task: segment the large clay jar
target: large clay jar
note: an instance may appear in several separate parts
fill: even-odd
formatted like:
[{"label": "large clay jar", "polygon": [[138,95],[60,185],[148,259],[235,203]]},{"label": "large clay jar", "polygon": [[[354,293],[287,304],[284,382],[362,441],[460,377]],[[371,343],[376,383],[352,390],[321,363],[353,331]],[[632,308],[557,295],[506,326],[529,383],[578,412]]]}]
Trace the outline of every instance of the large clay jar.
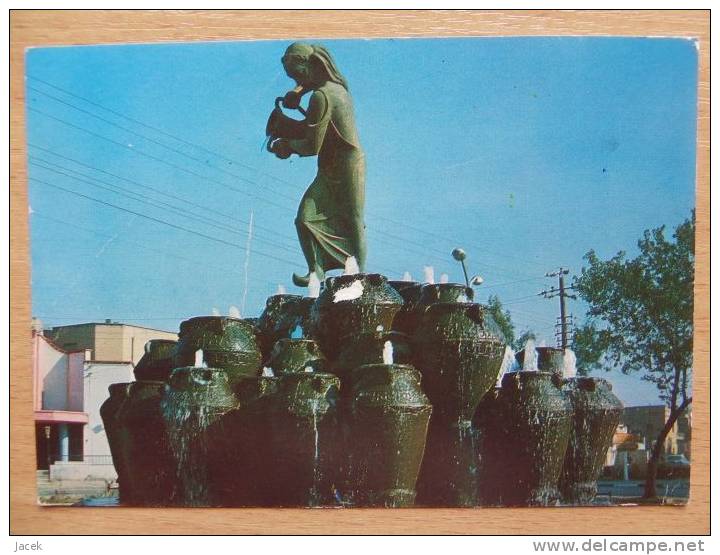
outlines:
[{"label": "large clay jar", "polygon": [[[401,364],[412,364],[412,358],[411,337],[399,332],[389,331],[373,331],[345,337],[341,341],[341,350],[332,367],[332,371],[344,380],[350,380],[352,370],[360,366],[370,364],[379,364],[389,362]],[[385,360],[388,356],[393,359],[389,361]]]},{"label": "large clay jar", "polygon": [[174,369],[169,379],[161,403],[168,443],[174,458],[176,473],[180,482],[179,503],[185,506],[219,506],[223,504],[225,493],[235,469],[226,466],[218,471],[218,465],[210,467],[210,462],[223,457],[223,441],[225,437],[223,416],[237,407],[238,402],[230,385],[226,371],[215,368],[193,367],[183,367]]},{"label": "large clay jar", "polygon": [[473,507],[478,505],[478,432],[469,420],[450,423],[436,420],[432,417],[429,428],[426,449],[417,485],[418,494],[417,505],[436,507]]},{"label": "large clay jar", "polygon": [[259,376],[242,380],[234,387],[237,406],[222,415],[222,436],[214,439],[213,456],[208,462],[207,471],[212,478],[221,477],[215,489],[217,501],[224,506],[277,506],[275,494],[275,478],[272,467],[274,459],[271,442],[272,431],[270,427],[274,400],[278,390],[279,378],[275,377]]},{"label": "large clay jar", "polygon": [[109,386],[109,396],[101,406],[100,411],[109,445],[114,466],[118,475],[119,495],[121,504],[132,504],[133,498],[130,479],[127,475],[127,457],[129,453],[128,431],[117,423],[122,405],[126,402],[131,383],[116,383]]},{"label": "large clay jar", "polygon": [[[119,458],[123,472],[123,480],[126,484],[121,484],[121,500],[133,505],[150,506],[164,506],[174,504],[176,496],[177,478],[172,453],[167,439],[161,403],[166,383],[159,381],[136,381],[127,386],[127,398],[116,414],[113,435],[119,434],[122,439],[117,445],[123,454]],[[129,499],[123,490],[130,492]]]},{"label": "large clay jar", "polygon": [[403,305],[403,299],[388,283],[386,278],[379,274],[355,274],[327,278],[322,292],[312,307],[311,316],[313,330],[323,352],[332,361],[342,348],[342,339],[349,335],[377,331],[387,331],[391,329],[394,317]]},{"label": "large clay jar", "polygon": [[420,306],[428,306],[435,303],[471,303],[474,299],[474,292],[472,288],[463,284],[451,283],[440,283],[436,284],[426,284],[422,287],[419,298],[417,302]]},{"label": "large clay jar", "polygon": [[273,401],[270,438],[273,457],[266,462],[272,467],[272,488],[277,506],[324,506],[336,504],[335,490],[340,478],[338,472],[339,436],[337,406],[341,381],[337,376],[325,373],[304,372],[284,375],[279,379],[279,390]]},{"label": "large clay jar", "polygon": [[[562,377],[564,362],[564,349],[548,347],[536,347],[537,359],[537,366],[536,370],[543,372],[549,372],[558,376]],[[525,350],[519,350],[515,356],[521,369],[524,363],[525,354]]]},{"label": "large clay jar", "polygon": [[364,365],[353,370],[352,387],[349,404],[350,432],[346,448],[350,456],[348,465],[349,499],[352,504],[362,506],[407,507],[413,505],[416,497],[416,484],[424,452],[429,419],[433,409],[420,386],[420,374],[413,366],[394,364]]},{"label": "large clay jar", "polygon": [[572,407],[561,390],[561,380],[552,374],[541,372],[517,372],[505,374],[500,390],[484,398],[475,418],[481,438],[480,461],[481,474],[479,490],[481,499],[487,500],[487,504],[499,504],[507,506],[543,506],[555,504],[559,501],[558,482],[572,427]]},{"label": "large clay jar", "polygon": [[175,358],[175,367],[191,366],[195,361],[195,351],[202,349],[204,362],[210,367],[226,371],[230,382],[235,383],[244,377],[256,376],[259,372],[261,361],[261,355],[255,335],[255,327],[250,323],[241,319],[222,316],[208,316],[189,319],[181,323]]},{"label": "large clay jar", "polygon": [[407,281],[389,281],[388,283],[402,296],[404,303],[402,307],[397,313],[393,322],[393,330],[410,335],[413,334],[417,325],[417,313],[416,315],[417,306],[424,284],[419,282]]},{"label": "large clay jar", "polygon": [[478,474],[477,478],[478,490],[477,499],[480,506],[498,506],[502,504],[503,493],[509,486],[504,481],[503,467],[505,460],[505,446],[502,442],[504,432],[498,428],[502,423],[498,421],[499,399],[501,388],[495,387],[484,395],[479,404],[472,422],[476,434],[477,462]]},{"label": "large clay jar", "polygon": [[174,367],[174,358],[177,341],[158,339],[153,339],[146,342],[143,355],[135,367],[134,372],[136,380],[166,381]]},{"label": "large clay jar", "polygon": [[[258,337],[263,356],[263,363],[267,363],[275,343],[282,338],[290,338],[298,327],[302,330],[305,323],[303,317],[303,297],[299,295],[283,294],[269,296],[266,302],[266,306],[257,323]],[[309,337],[308,332],[304,329],[303,337]]]},{"label": "large clay jar", "polygon": [[572,406],[573,412],[573,426],[560,480],[560,489],[565,502],[575,504],[590,504],[597,492],[597,480],[602,470],[605,458],[623,411],[623,403],[613,394],[611,384],[604,379],[585,377],[577,377],[565,381],[564,390]]},{"label": "large clay jar", "polygon": [[277,341],[271,352],[268,362],[268,366],[273,370],[274,375],[288,374],[305,372],[309,368],[316,372],[322,372],[326,366],[326,362],[324,356],[320,351],[319,347],[315,341],[308,339],[290,339],[284,338]]},{"label": "large clay jar", "polygon": [[481,397],[495,384],[503,359],[505,346],[495,330],[481,305],[470,303],[435,303],[425,308],[414,338],[414,363],[423,375],[423,387],[434,407],[433,418],[450,423],[471,420]]}]

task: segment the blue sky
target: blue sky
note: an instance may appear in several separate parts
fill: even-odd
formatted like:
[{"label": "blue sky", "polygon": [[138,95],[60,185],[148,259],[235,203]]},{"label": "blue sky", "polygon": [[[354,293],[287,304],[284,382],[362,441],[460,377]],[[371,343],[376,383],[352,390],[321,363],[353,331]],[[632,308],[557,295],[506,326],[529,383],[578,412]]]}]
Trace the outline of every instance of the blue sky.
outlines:
[{"label": "blue sky", "polygon": [[[697,58],[693,42],[676,39],[567,38],[323,40],[351,86],[361,141],[367,156],[366,208],[368,233],[368,269],[397,279],[406,271],[421,279],[425,264],[459,282],[463,272],[449,254],[456,245],[467,250],[469,271],[484,276],[478,300],[497,293],[510,311],[518,331],[530,328],[552,345],[558,304],[535,295],[555,283],[544,275],[562,265],[577,273],[589,248],[606,258],[623,249],[632,254],[643,230],[665,224],[672,228],[688,217],[694,204]],[[316,158],[280,160],[262,150],[265,123],[275,98],[293,87],[279,61],[290,40],[46,48],[29,50],[26,58],[30,184],[33,311],[48,326],[106,319],[172,330],[185,318],[244,305],[243,316],[259,315],[266,299],[281,283],[291,293],[290,273],[306,271],[292,224],[298,201],[316,173]],[[611,375],[616,389],[627,404],[656,402],[655,387],[636,378]],[[248,223],[251,213],[255,224],[248,264],[249,287],[243,301]],[[571,300],[568,308],[581,322],[585,307]]]}]

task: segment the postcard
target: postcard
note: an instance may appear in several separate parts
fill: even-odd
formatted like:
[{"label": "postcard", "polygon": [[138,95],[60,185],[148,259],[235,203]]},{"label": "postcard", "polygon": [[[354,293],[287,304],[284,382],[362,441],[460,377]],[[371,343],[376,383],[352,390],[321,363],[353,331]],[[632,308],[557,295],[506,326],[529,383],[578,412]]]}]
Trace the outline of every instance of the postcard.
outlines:
[{"label": "postcard", "polygon": [[463,38],[162,43],[35,48],[26,52],[26,108],[32,281],[34,410],[39,503],[48,505],[184,507],[376,507],[595,506],[687,503],[691,470],[696,137],[698,56],[696,41],[677,38],[565,37]]}]

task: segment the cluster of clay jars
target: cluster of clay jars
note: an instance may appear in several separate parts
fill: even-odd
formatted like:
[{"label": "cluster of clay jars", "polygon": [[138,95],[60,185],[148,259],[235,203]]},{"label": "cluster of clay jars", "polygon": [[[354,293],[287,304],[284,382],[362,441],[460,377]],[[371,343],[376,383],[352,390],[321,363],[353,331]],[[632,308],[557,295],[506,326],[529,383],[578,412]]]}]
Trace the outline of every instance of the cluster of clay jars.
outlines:
[{"label": "cluster of clay jars", "polygon": [[[232,465],[248,453],[243,442],[227,450],[226,438],[234,417],[241,409],[236,390],[241,382],[258,377],[262,354],[257,343],[254,323],[248,320],[217,316],[193,318],[182,323],[178,341],[152,340],[145,345],[145,353],[135,368],[136,381],[128,384],[113,384],[110,388],[110,396],[100,409],[118,476],[120,500],[123,504],[151,506],[210,506],[233,505],[237,494]],[[195,367],[197,351],[203,352],[203,364]]]},{"label": "cluster of clay jars", "polygon": [[588,503],[595,494],[595,482],[622,408],[607,382],[591,378],[560,379],[562,356],[553,350],[539,351],[540,371],[507,374],[498,389],[494,388],[505,350],[504,339],[484,307],[473,302],[473,290],[462,285],[389,282],[380,274],[354,274],[327,279],[317,299],[295,295],[273,295],[257,320],[213,316],[193,318],[181,323],[178,341],[151,340],[135,370],[136,382],[110,386],[110,396],[101,409],[119,479],[121,503],[134,505],[223,506],[342,506],[370,507],[513,505],[548,505],[561,498],[570,503]]},{"label": "cluster of clay jars", "polygon": [[[537,350],[537,370],[525,370],[504,374],[499,388],[494,388],[485,395],[475,413],[474,422],[477,432],[479,460],[478,499],[483,506],[544,506],[560,504],[589,504],[596,495],[596,483],[623,408],[607,380],[585,377],[562,379],[563,350],[539,346]],[[522,365],[524,352],[516,356]]]}]

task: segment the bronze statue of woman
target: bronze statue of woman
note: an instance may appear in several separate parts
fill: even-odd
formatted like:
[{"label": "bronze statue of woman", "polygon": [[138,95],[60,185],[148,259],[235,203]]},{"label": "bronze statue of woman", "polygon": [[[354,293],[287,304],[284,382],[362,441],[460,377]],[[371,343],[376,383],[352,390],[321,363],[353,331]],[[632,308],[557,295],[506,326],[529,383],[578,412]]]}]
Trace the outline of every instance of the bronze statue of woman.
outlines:
[{"label": "bronze statue of woman", "polygon": [[[296,81],[297,87],[279,99],[268,123],[267,133],[270,138],[267,148],[282,160],[294,153],[303,156],[318,156],[318,173],[302,198],[295,221],[300,243],[308,266],[308,273],[304,276],[293,274],[293,283],[298,286],[307,286],[311,272],[315,272],[319,279],[323,279],[326,271],[345,267],[346,260],[351,256],[356,259],[360,271],[364,270],[366,255],[365,227],[364,223],[365,161],[355,123],[352,101],[347,84],[327,50],[321,46],[295,42],[288,47],[281,61],[287,74]],[[295,120],[283,114],[279,106],[281,102],[285,108],[296,108],[305,113],[305,120]],[[312,90],[307,113],[298,106],[301,96]]]}]

